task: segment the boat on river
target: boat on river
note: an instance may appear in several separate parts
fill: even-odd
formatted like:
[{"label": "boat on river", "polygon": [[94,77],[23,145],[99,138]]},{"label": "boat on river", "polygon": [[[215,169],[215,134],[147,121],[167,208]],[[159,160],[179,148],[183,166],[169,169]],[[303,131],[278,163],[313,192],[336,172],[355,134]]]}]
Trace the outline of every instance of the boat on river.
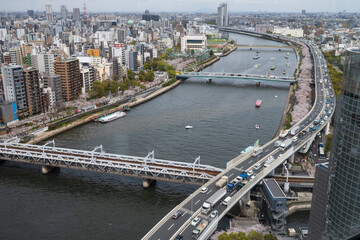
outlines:
[{"label": "boat on river", "polygon": [[116,112],[109,114],[99,118],[98,121],[102,123],[104,123],[112,121],[122,117],[125,117],[126,115],[126,113],[121,111],[120,113],[120,111],[116,111]]},{"label": "boat on river", "polygon": [[276,68],[277,67],[273,66],[269,69],[271,70],[275,70]]},{"label": "boat on river", "polygon": [[255,107],[260,107],[262,103],[262,100],[258,99],[255,104]]},{"label": "boat on river", "polygon": [[256,123],[255,127],[258,131],[259,128],[259,125],[257,124]]},{"label": "boat on river", "polygon": [[252,58],[255,60],[256,60],[260,58],[261,57],[257,55]]},{"label": "boat on river", "polygon": [[194,127],[190,125],[187,125],[186,127],[185,125],[185,129],[192,129]]}]

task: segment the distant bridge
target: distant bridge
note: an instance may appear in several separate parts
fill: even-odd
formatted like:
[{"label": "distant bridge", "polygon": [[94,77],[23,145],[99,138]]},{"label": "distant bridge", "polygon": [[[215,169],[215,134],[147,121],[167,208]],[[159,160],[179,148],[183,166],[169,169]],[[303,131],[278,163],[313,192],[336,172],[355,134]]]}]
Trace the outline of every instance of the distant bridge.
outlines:
[{"label": "distant bridge", "polygon": [[234,73],[214,72],[184,72],[177,74],[177,78],[187,79],[188,78],[203,78],[207,79],[207,82],[211,82],[213,78],[233,79],[252,80],[250,81],[261,82],[277,82],[294,83],[299,80],[292,78],[291,78],[283,76],[275,76],[269,75],[271,76],[261,75],[252,74],[238,73]]},{"label": "distant bridge", "polygon": [[251,48],[249,49],[258,48],[275,48],[280,50],[283,49],[295,49],[299,48],[297,46],[281,45],[278,46],[274,45],[245,45],[237,44],[236,46],[239,48]]}]

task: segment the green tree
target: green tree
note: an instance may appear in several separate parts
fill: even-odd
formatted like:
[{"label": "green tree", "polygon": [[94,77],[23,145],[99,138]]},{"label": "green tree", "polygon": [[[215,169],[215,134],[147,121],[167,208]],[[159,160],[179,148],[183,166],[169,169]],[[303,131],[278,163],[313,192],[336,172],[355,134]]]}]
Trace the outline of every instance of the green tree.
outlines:
[{"label": "green tree", "polygon": [[113,80],[114,81],[111,81],[110,85],[110,89],[111,93],[116,93],[119,88],[119,86],[118,82]]},{"label": "green tree", "polygon": [[263,236],[262,234],[252,230],[252,232],[251,230],[247,236],[248,239],[251,240],[263,240]]},{"label": "green tree", "polygon": [[144,64],[144,70],[150,70],[151,68],[151,64],[148,62],[149,60]]},{"label": "green tree", "polygon": [[195,53],[194,49],[191,50],[191,55],[194,55]]},{"label": "green tree", "polygon": [[212,49],[211,48],[209,55],[212,56],[214,55],[214,53]]},{"label": "green tree", "polygon": [[327,136],[325,147],[325,151],[326,153],[330,151],[332,143],[332,136],[334,135],[330,134]]},{"label": "green tree", "polygon": [[167,72],[169,79],[170,79],[176,76],[176,74],[174,70],[168,70]]},{"label": "green tree", "polygon": [[90,91],[90,97],[95,98],[99,98],[105,95],[106,91],[106,88],[103,87],[108,85],[105,85],[107,84],[99,81],[94,81],[93,84],[92,89]]},{"label": "green tree", "polygon": [[135,75],[135,71],[134,73],[131,69],[128,69],[127,72],[127,77],[132,80],[133,79],[135,79],[136,73]]},{"label": "green tree", "polygon": [[274,235],[270,233],[269,234],[265,234],[264,236],[264,240],[278,240],[278,238]]},{"label": "green tree", "polygon": [[152,70],[148,70],[145,74],[145,79],[146,81],[150,81],[150,82],[154,80],[155,76],[154,72]]}]

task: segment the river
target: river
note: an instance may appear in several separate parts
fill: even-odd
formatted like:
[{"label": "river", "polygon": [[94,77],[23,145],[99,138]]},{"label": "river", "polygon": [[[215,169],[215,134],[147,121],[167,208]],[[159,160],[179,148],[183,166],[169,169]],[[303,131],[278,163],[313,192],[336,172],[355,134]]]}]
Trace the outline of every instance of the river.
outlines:
[{"label": "river", "polygon": [[[214,79],[212,84],[205,84],[204,80],[188,79],[172,90],[154,99],[131,110],[126,117],[106,124],[89,123],[55,136],[56,146],[90,150],[101,144],[106,152],[137,156],[145,156],[154,149],[156,158],[189,162],[193,162],[197,156],[201,156],[201,163],[225,168],[226,162],[237,156],[245,148],[259,139],[262,145],[272,138],[278,129],[288,93],[288,85],[280,84],[263,84],[257,88],[253,82],[246,83],[236,80],[220,80]],[[0,226],[1,239],[139,239],[149,231],[159,220],[197,188],[196,186],[158,181],[156,185],[147,189],[143,189],[141,179],[114,175],[64,169],[59,172],[43,176],[38,166],[7,162],[0,166],[0,217],[3,221]],[[256,50],[239,49],[206,69],[206,71],[228,71],[235,72],[282,75],[284,68],[290,77],[294,71],[296,63],[295,52],[290,52],[288,61],[285,58],[287,52],[267,49],[260,51],[258,60],[253,60]],[[264,39],[232,34],[230,36],[240,44],[279,44]],[[263,103],[261,108],[255,109],[254,104],[257,99],[262,99]],[[193,129],[185,130],[185,125],[192,125]],[[278,66],[275,71],[269,70],[272,65]],[[285,65],[286,60],[291,63],[290,67]],[[255,124],[260,126],[259,130],[255,130]],[[254,67],[258,62],[262,66]]]}]

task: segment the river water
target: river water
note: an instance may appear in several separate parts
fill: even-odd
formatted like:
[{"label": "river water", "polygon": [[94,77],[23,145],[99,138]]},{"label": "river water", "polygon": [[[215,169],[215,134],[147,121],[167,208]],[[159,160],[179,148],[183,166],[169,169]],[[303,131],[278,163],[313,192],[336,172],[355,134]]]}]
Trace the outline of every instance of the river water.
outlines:
[{"label": "river water", "polygon": [[[253,82],[243,82],[235,80],[220,80],[214,79],[212,84],[205,84],[204,80],[188,79],[172,90],[150,101],[131,110],[126,117],[106,124],[90,123],[65,132],[55,137],[56,145],[63,147],[91,150],[102,143],[105,152],[136,156],[145,156],[154,149],[156,158],[189,162],[193,162],[197,156],[201,156],[201,163],[225,168],[226,162],[237,156],[243,149],[252,144],[259,138],[261,145],[270,140],[278,129],[288,93],[288,84],[263,84],[257,88]],[[139,239],[151,229],[159,220],[197,188],[196,186],[158,181],[156,185],[147,189],[142,188],[142,179],[61,168],[60,172],[43,176],[38,166],[6,162],[0,166],[0,232],[3,239]],[[286,61],[286,52],[268,49],[260,50],[258,61],[251,58],[256,55],[256,50],[239,49],[206,69],[206,71],[223,71],[249,73],[282,75],[284,68],[291,77],[295,69],[296,57],[292,51]],[[278,45],[280,44],[259,38],[230,34],[239,44],[266,45]],[[255,109],[254,104],[257,99],[262,99],[263,103],[261,108]],[[185,130],[185,125],[193,125],[193,130]],[[272,65],[278,66],[275,71],[269,70]],[[260,130],[255,129],[254,124],[259,124]],[[290,67],[286,66],[285,61],[292,63]],[[254,67],[258,62],[262,66]]]}]

